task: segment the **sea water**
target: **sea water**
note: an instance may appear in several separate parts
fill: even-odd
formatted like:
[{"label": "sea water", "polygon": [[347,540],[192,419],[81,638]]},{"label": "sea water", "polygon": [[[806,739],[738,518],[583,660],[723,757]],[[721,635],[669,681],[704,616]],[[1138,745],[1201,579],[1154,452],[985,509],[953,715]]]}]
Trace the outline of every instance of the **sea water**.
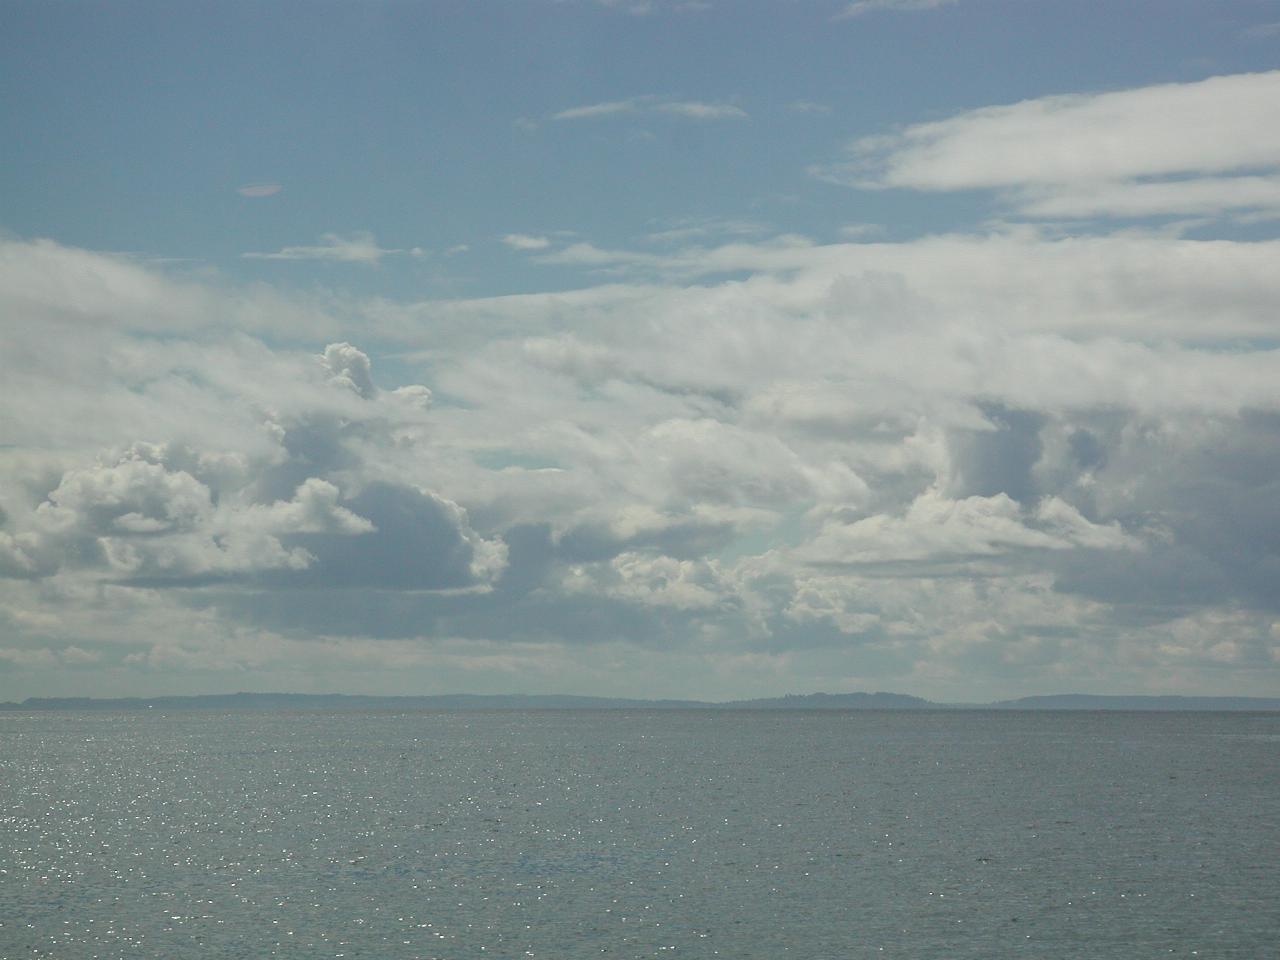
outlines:
[{"label": "sea water", "polygon": [[158,713],[0,713],[0,958],[316,958],[1002,958],[1280,958],[1280,714],[849,712]]}]

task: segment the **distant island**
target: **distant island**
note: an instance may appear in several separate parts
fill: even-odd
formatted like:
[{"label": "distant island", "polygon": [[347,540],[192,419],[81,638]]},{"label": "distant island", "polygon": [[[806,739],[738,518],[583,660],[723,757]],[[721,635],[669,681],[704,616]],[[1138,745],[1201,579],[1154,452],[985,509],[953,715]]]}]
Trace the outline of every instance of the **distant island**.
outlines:
[{"label": "distant island", "polygon": [[0,702],[0,711],[58,711],[215,710],[371,711],[564,710],[793,710],[797,711],[866,710],[1142,711],[1280,711],[1280,698],[1180,696],[1145,696],[1066,694],[1028,697],[984,703],[945,704],[903,694],[881,692],[821,693],[719,702],[667,699],[656,700],[560,695],[470,695],[397,696],[239,692],[231,694],[114,698],[29,698],[20,702]]}]

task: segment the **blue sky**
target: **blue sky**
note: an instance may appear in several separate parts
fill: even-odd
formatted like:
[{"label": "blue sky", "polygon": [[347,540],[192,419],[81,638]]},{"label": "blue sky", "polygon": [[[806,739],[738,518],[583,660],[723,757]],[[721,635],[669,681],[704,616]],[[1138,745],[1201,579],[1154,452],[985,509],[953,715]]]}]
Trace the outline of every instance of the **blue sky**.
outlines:
[{"label": "blue sky", "polygon": [[[1084,93],[1267,69],[1276,63],[1276,37],[1248,33],[1280,10],[1263,3],[1138,3],[1086,5],[969,1],[913,11],[876,10],[840,20],[841,3],[745,3],[692,9],[656,3],[647,15],[629,14],[625,5],[525,1],[501,4],[9,4],[3,41],[4,124],[13,144],[3,168],[4,226],[21,236],[50,236],[72,245],[207,262],[239,279],[417,296],[512,292],[569,283],[562,270],[532,269],[498,243],[504,234],[571,234],[613,247],[696,220],[753,221],[768,230],[834,240],[847,223],[876,222],[897,238],[966,227],[990,213],[980,197],[848,191],[810,176],[809,167],[832,160],[850,140],[984,106],[1067,92]],[[365,234],[387,249],[422,249],[426,255],[408,262],[388,257],[379,273],[244,261],[240,254],[316,244],[324,234]],[[576,121],[551,119],[576,106],[628,102],[634,108]],[[654,108],[683,101],[732,109],[703,120]],[[255,182],[281,185],[274,197],[244,198],[235,189]]]},{"label": "blue sky", "polygon": [[0,320],[8,347],[0,359],[0,664],[0,694],[201,692],[234,688],[414,692],[515,690],[723,697],[825,689],[886,689],[963,700],[1064,690],[1268,694],[1280,691],[1279,388],[1280,2],[1039,4],[998,0],[727,3],[526,1],[484,4],[5,4],[0,11]]}]

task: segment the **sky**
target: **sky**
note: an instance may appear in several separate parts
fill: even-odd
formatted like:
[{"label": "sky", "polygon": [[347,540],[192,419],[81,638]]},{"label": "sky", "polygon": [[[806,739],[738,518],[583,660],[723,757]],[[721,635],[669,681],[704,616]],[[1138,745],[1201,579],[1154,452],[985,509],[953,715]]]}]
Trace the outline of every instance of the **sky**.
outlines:
[{"label": "sky", "polygon": [[389,3],[86,3],[0,2],[0,699],[276,691],[411,694],[529,692],[715,699],[881,689],[964,703],[1055,692],[1280,696],[1280,1],[1039,3],[1026,0],[803,0],[764,2],[597,0]]}]

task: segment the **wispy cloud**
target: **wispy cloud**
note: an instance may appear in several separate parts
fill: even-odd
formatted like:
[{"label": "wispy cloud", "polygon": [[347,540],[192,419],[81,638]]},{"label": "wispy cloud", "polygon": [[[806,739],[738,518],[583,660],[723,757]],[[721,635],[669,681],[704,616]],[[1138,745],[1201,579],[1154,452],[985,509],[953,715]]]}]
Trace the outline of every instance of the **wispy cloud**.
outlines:
[{"label": "wispy cloud", "polygon": [[831,108],[828,105],[813,101],[805,100],[796,100],[787,104],[787,109],[792,112],[806,114],[826,114],[831,112]]},{"label": "wispy cloud", "polygon": [[591,0],[597,7],[631,16],[642,17],[665,13],[696,13],[705,11],[711,8],[711,4],[702,0],[674,0],[674,2],[655,2],[655,0]]},{"label": "wispy cloud", "polygon": [[711,237],[745,237],[762,235],[769,231],[768,226],[760,222],[746,219],[718,218],[703,219],[697,218],[685,218],[672,222],[664,229],[646,234],[645,239],[652,243],[681,243]]},{"label": "wispy cloud", "polygon": [[676,101],[656,104],[654,109],[659,112],[671,114],[697,120],[713,120],[739,118],[745,118],[749,115],[740,108],[731,104],[717,103],[708,103],[696,101]]},{"label": "wispy cloud", "polygon": [[625,114],[666,115],[695,120],[745,119],[749,116],[745,110],[733,104],[718,102],[666,99],[651,95],[644,95],[621,100],[609,101],[572,107],[553,114],[551,119],[557,121],[594,119]]},{"label": "wispy cloud", "polygon": [[419,247],[412,250],[380,248],[371,232],[358,232],[346,237],[333,233],[322,234],[319,244],[287,246],[276,252],[247,252],[242,254],[243,258],[263,260],[304,261],[329,261],[359,263],[375,265],[384,257],[392,255],[404,255],[421,256],[425,254]]},{"label": "wispy cloud", "polygon": [[551,242],[547,237],[514,233],[505,235],[501,238],[502,242],[513,249],[525,251],[546,249]]},{"label": "wispy cloud", "polygon": [[839,228],[839,234],[843,239],[860,240],[885,233],[883,225],[874,223],[859,222],[844,225]]},{"label": "wispy cloud", "polygon": [[951,5],[959,2],[959,0],[857,0],[838,14],[835,19],[846,19],[856,17],[875,12],[904,12],[928,10]]},{"label": "wispy cloud", "polygon": [[282,188],[281,184],[274,182],[255,182],[242,185],[237,188],[237,192],[242,196],[252,198],[260,198],[272,196],[280,192]]},{"label": "wispy cloud", "polygon": [[1280,21],[1252,25],[1241,30],[1239,35],[1244,39],[1250,41],[1261,41],[1280,38]]},{"label": "wispy cloud", "polygon": [[1119,182],[1072,184],[1040,190],[1027,191],[1020,199],[1020,210],[1024,215],[1051,218],[1120,217],[1141,217],[1171,214],[1212,215],[1232,213],[1280,215],[1280,173],[1267,176],[1195,177],[1147,182]]},{"label": "wispy cloud", "polygon": [[552,120],[568,120],[593,118],[636,111],[638,102],[635,98],[630,100],[604,102],[570,108],[559,112],[552,116]]},{"label": "wispy cloud", "polygon": [[1013,209],[1030,216],[1076,217],[1243,213],[1280,210],[1280,71],[1214,77],[1193,83],[1165,84],[1100,94],[1053,96],[965,112],[944,120],[908,126],[888,135],[861,138],[850,145],[848,161],[811,170],[821,178],[863,188],[904,188],[933,191],[995,189]]},{"label": "wispy cloud", "polygon": [[609,0],[596,0],[597,5],[605,8],[614,10],[634,16],[647,16],[654,13],[655,9],[653,3],[643,0]]},{"label": "wispy cloud", "polygon": [[809,261],[813,244],[808,238],[790,234],[782,234],[762,242],[733,242],[713,247],[687,246],[666,252],[655,252],[602,248],[588,242],[577,242],[556,250],[537,255],[534,259],[537,263],[580,267],[605,274],[637,274],[670,278],[687,278],[745,271],[790,271]]}]

